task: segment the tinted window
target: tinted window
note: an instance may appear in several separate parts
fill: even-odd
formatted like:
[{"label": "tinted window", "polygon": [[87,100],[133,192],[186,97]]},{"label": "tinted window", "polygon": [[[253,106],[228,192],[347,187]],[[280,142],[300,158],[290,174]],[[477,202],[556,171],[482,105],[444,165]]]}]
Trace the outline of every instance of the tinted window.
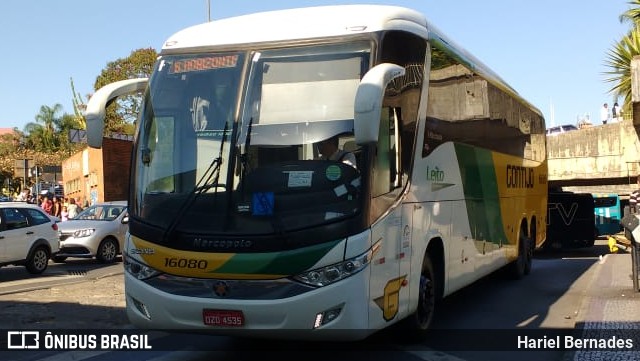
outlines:
[{"label": "tinted window", "polygon": [[1,210],[2,212],[2,222],[6,225],[6,229],[9,230],[14,229],[23,228],[28,226],[28,222],[27,217],[23,214],[16,208],[6,208]]},{"label": "tinted window", "polygon": [[29,208],[27,209],[22,209],[23,212],[27,213],[30,217],[32,219],[33,223],[32,225],[38,225],[48,223],[50,222],[50,218],[42,212],[36,209],[33,209]]},{"label": "tinted window", "polygon": [[516,94],[509,91],[499,84],[494,84],[448,52],[445,46],[434,41],[431,50],[431,66],[429,77],[427,116],[422,154],[424,158],[442,143],[451,141],[470,145],[527,159],[542,161],[546,158],[545,132],[544,119]]},{"label": "tinted window", "polygon": [[594,205],[596,208],[605,207],[611,207],[616,206],[618,200],[614,197],[604,197],[602,198],[594,198]]}]

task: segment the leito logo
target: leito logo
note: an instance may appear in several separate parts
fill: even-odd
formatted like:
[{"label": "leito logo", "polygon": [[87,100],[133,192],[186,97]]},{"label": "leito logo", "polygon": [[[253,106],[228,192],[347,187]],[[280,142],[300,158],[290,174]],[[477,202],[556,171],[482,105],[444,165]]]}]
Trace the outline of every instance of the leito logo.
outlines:
[{"label": "leito logo", "polygon": [[39,349],[39,331],[8,331],[7,341],[8,349]]}]

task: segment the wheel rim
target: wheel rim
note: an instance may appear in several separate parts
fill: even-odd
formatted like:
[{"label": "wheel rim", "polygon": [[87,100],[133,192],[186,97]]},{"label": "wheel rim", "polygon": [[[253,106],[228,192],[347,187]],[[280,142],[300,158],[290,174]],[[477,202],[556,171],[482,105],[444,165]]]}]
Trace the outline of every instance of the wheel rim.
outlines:
[{"label": "wheel rim", "polygon": [[428,274],[422,274],[420,278],[419,299],[417,314],[417,320],[421,328],[426,328],[430,322],[434,312],[434,299],[435,301],[433,281],[431,279],[431,275],[427,273]]},{"label": "wheel rim", "polygon": [[109,240],[105,242],[101,250],[101,258],[106,261],[110,261],[114,259],[116,254],[116,247],[114,242]]},{"label": "wheel rim", "polygon": [[43,270],[46,268],[48,262],[48,258],[47,253],[43,250],[40,249],[35,252],[33,260],[33,264],[34,266],[38,271]]}]

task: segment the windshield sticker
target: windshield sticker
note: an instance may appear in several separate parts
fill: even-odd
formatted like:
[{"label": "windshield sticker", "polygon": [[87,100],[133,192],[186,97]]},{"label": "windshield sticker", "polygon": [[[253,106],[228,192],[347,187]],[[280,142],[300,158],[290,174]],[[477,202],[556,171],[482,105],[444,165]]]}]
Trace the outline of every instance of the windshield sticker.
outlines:
[{"label": "windshield sticker", "polygon": [[334,191],[337,197],[340,197],[348,193],[348,191],[347,187],[343,184],[334,188]]},{"label": "windshield sticker", "polygon": [[225,134],[227,135],[227,136],[231,134],[231,130],[197,130],[196,133],[196,137],[199,138],[205,138],[222,139]]},{"label": "windshield sticker", "polygon": [[328,180],[335,181],[341,178],[341,170],[339,166],[337,165],[331,165],[327,167],[325,171],[325,175]]},{"label": "windshield sticker", "polygon": [[288,171],[288,188],[307,187],[311,187],[312,183],[312,179],[313,171]]},{"label": "windshield sticker", "polygon": [[258,192],[254,193],[253,192],[252,201],[253,216],[259,216],[272,215],[274,208],[274,192]]},{"label": "windshield sticker", "polygon": [[228,55],[226,56],[217,56],[207,57],[191,58],[176,60],[171,65],[169,72],[171,74],[175,74],[214,69],[235,67],[237,65],[238,55]]},{"label": "windshield sticker", "polygon": [[343,213],[333,212],[325,212],[325,220],[329,220],[341,217],[345,216],[344,215]]}]

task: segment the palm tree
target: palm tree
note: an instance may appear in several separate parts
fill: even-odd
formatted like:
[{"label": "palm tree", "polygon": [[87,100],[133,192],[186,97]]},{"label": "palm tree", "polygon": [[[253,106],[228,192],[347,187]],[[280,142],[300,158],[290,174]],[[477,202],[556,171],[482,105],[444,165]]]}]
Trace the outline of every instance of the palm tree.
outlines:
[{"label": "palm tree", "polygon": [[609,91],[616,97],[623,97],[624,101],[623,108],[626,114],[630,114],[632,98],[631,95],[631,62],[634,56],[640,55],[640,0],[632,0],[627,3],[632,7],[619,16],[620,23],[630,22],[632,26],[628,33],[619,41],[612,46],[607,53],[604,63],[610,70],[604,72],[606,82],[614,84]]},{"label": "palm tree", "polygon": [[606,55],[605,64],[610,70],[603,73],[608,76],[604,81],[615,84],[609,91],[616,97],[623,97],[625,110],[630,109],[631,101],[631,62],[634,56],[640,55],[640,28],[634,28],[610,49]]},{"label": "palm tree", "polygon": [[46,149],[50,151],[53,151],[57,149],[59,145],[57,139],[56,134],[61,127],[62,119],[56,115],[62,110],[62,104],[56,104],[52,107],[50,107],[45,105],[41,106],[40,111],[35,118],[36,122],[43,123],[44,127],[42,135],[43,136],[42,140]]},{"label": "palm tree", "polygon": [[640,0],[632,0],[627,3],[632,6],[622,14],[620,15],[619,19],[621,23],[630,22],[635,29],[640,25]]}]

